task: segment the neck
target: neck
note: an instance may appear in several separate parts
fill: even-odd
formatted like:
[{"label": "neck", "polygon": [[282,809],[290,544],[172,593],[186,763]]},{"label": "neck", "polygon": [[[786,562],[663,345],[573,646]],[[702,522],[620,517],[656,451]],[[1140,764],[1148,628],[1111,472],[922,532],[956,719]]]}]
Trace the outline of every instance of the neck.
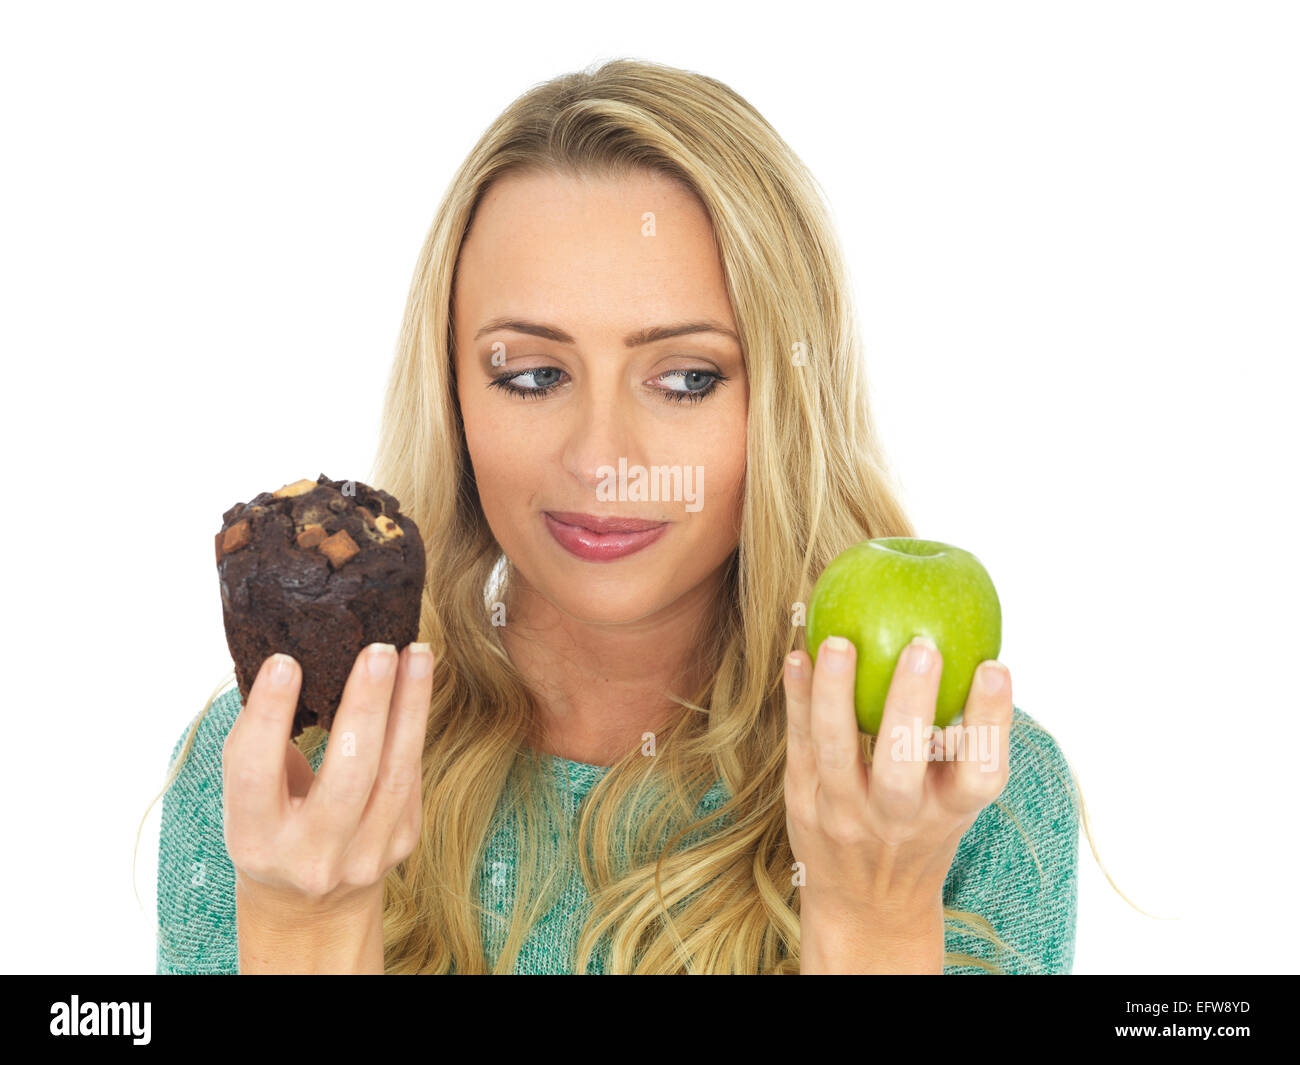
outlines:
[{"label": "neck", "polygon": [[646,731],[660,737],[685,710],[670,699],[670,693],[690,698],[704,678],[698,652],[698,634],[708,621],[720,590],[722,570],[664,609],[651,616],[627,623],[589,623],[566,613],[538,593],[512,567],[503,642],[510,657],[540,701],[542,712],[541,734],[532,740],[535,750],[594,765],[610,765],[643,744]]}]

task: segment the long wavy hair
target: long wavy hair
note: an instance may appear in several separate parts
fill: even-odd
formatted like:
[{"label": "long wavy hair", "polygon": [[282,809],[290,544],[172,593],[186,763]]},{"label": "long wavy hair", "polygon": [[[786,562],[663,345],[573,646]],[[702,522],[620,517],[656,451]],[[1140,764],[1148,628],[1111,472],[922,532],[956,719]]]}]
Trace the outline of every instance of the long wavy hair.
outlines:
[{"label": "long wavy hair", "polygon": [[[514,101],[476,143],[444,194],[416,264],[383,407],[381,439],[370,482],[394,495],[423,532],[428,559],[420,635],[436,653],[433,695],[423,760],[423,830],[411,855],[387,874],[383,887],[385,967],[388,974],[511,972],[530,929],[565,888],[565,857],[576,861],[591,901],[577,944],[575,970],[627,973],[796,973],[799,969],[799,903],[782,794],[787,740],[781,662],[804,638],[796,606],[807,602],[817,575],[839,552],[867,538],[916,535],[902,507],[874,427],[847,273],[818,185],[782,139],[745,99],[714,78],[640,60],[620,59],[539,84]],[[485,190],[504,175],[532,172],[615,178],[641,169],[668,176],[693,191],[710,215],[750,381],[746,484],[739,544],[725,565],[723,591],[700,628],[696,647],[707,667],[701,690],[669,693],[683,709],[650,758],[635,748],[609,769],[570,817],[558,806],[552,760],[531,746],[541,727],[538,700],[505,651],[491,606],[509,601],[512,571],[481,510],[457,400],[452,302],[459,252]],[[514,904],[507,919],[483,904],[481,871],[488,841],[508,824],[518,847]],[[945,908],[945,923],[1010,950],[979,915]],[[728,793],[724,805],[700,817],[699,800],[720,777]],[[972,955],[947,953],[944,964],[998,968]],[[311,728],[298,742],[317,749],[325,734]]]}]

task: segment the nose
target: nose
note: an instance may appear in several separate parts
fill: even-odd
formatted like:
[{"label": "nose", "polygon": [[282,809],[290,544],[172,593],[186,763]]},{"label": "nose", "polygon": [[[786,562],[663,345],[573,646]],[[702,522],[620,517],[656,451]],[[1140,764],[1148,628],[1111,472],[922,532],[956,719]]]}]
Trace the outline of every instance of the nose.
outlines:
[{"label": "nose", "polygon": [[593,500],[600,483],[608,481],[608,468],[617,469],[621,457],[630,465],[645,462],[640,421],[635,403],[624,387],[596,386],[583,389],[563,415],[571,420],[566,428],[563,461],[566,471],[587,489]]}]

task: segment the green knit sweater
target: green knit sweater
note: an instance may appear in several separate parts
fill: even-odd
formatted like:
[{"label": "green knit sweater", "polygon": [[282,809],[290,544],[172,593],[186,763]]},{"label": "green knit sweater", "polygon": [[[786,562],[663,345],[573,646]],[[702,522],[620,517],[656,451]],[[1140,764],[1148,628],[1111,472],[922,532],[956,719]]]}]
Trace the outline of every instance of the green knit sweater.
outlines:
[{"label": "green knit sweater", "polygon": [[[994,961],[1005,973],[1068,974],[1073,962],[1077,908],[1078,804],[1069,769],[1057,745],[1016,707],[1010,747],[1010,781],[1000,797],[1033,845],[1033,852],[1006,812],[990,804],[963,837],[943,888],[944,906],[979,914],[1019,954],[1005,951],[995,957],[992,945],[948,923],[944,949]],[[237,688],[218,696],[200,725],[185,763],[163,798],[157,887],[157,972],[161,974],[235,974],[238,970],[234,871],[224,843],[221,763],[224,740],[242,706]],[[553,908],[533,927],[514,968],[515,973],[571,973],[587,897],[576,863],[568,871],[567,885]],[[514,896],[514,833],[505,823],[489,842],[480,876],[480,896],[487,910],[503,917],[484,917],[483,934],[489,965],[496,961],[507,904]],[[557,758],[556,781],[569,816],[608,768]],[[700,812],[713,811],[728,798],[721,780],[701,799]],[[985,970],[970,965],[945,967],[945,974],[979,974]],[[174,763],[188,731],[188,725],[171,754]],[[598,953],[587,972],[604,971]],[[310,761],[318,770],[325,745]]]}]

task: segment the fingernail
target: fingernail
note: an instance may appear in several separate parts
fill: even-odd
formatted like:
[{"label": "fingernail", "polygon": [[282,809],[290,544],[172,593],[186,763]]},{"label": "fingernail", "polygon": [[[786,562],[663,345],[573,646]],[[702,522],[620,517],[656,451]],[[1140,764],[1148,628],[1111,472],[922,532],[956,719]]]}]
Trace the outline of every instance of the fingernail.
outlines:
[{"label": "fingernail", "polygon": [[277,653],[272,656],[270,676],[272,686],[278,688],[287,686],[292,681],[294,666],[294,661],[291,656],[281,653]]},{"label": "fingernail", "polygon": [[824,642],[823,649],[831,653],[825,659],[825,667],[829,673],[838,674],[846,672],[850,666],[849,653],[853,645],[848,639],[838,636],[828,636]]},{"label": "fingernail", "polygon": [[791,679],[801,679],[803,674],[801,658],[795,654],[787,655],[786,662],[787,669]]},{"label": "fingernail", "polygon": [[979,671],[979,682],[981,691],[985,694],[990,695],[995,694],[1003,688],[1005,681],[1005,670],[999,662],[991,661],[982,664]]},{"label": "fingernail", "polygon": [[382,679],[387,675],[392,666],[396,653],[394,645],[377,643],[370,646],[367,664],[369,676],[373,679]]},{"label": "fingernail", "polygon": [[430,645],[426,643],[414,643],[410,645],[408,665],[408,671],[410,676],[415,679],[421,679],[428,675],[432,666],[432,657]]},{"label": "fingernail", "polygon": [[935,659],[936,645],[930,638],[923,636],[918,636],[911,641],[907,649],[907,661],[910,671],[917,674],[923,674],[929,671]]}]

